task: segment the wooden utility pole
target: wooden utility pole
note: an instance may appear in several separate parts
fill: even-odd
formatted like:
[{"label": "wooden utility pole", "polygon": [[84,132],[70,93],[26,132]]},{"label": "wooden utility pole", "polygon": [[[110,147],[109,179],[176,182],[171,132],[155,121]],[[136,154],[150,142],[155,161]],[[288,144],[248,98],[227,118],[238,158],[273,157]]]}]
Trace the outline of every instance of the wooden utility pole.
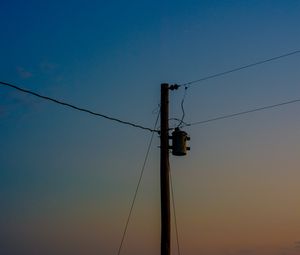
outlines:
[{"label": "wooden utility pole", "polygon": [[170,222],[170,185],[169,174],[170,170],[169,165],[169,111],[169,85],[164,82],[161,86],[161,119],[160,142],[160,178],[161,200],[161,255],[170,255],[170,229],[171,231]]}]

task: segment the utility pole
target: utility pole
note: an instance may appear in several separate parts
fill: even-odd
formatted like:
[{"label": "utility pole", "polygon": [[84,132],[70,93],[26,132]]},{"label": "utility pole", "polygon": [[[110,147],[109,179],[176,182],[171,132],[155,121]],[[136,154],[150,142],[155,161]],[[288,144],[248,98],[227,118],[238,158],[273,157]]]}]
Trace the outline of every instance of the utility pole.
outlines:
[{"label": "utility pole", "polygon": [[[161,255],[170,255],[171,251],[171,247],[170,243],[171,237],[170,212],[170,176],[169,153],[169,149],[172,149],[172,154],[175,156],[183,156],[187,154],[187,150],[190,150],[190,148],[186,146],[186,141],[190,140],[186,132],[180,130],[179,126],[172,132],[172,136],[169,136],[169,90],[176,90],[180,87],[176,84],[169,86],[166,82],[161,85],[161,113],[160,148],[160,174],[161,208]],[[172,147],[169,146],[169,139],[172,139]]]},{"label": "utility pole", "polygon": [[170,187],[169,174],[170,170],[169,163],[169,105],[169,85],[165,83],[161,84],[161,119],[160,142],[160,178],[161,200],[161,255],[170,255],[170,229],[171,231],[170,222]]}]

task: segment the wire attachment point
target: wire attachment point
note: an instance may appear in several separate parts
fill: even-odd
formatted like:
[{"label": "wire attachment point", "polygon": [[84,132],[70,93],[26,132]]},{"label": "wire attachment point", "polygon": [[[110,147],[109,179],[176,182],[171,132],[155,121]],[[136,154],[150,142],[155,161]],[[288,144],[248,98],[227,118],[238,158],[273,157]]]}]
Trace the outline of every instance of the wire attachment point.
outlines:
[{"label": "wire attachment point", "polygon": [[177,84],[173,84],[175,85],[170,85],[169,89],[173,91],[173,90],[177,90],[179,87],[179,85]]}]

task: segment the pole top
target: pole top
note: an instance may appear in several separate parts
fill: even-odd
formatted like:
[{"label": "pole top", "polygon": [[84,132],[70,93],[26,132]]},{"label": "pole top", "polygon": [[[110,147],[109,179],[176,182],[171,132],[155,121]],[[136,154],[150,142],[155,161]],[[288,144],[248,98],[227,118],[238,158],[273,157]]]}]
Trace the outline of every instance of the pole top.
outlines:
[{"label": "pole top", "polygon": [[178,86],[180,85],[174,84],[170,86],[169,89],[172,90],[176,90],[180,87]]},{"label": "pole top", "polygon": [[171,90],[177,90],[180,86],[178,84],[174,84],[169,86],[169,84],[167,83],[161,83],[161,87],[164,88],[162,87],[167,88]]}]

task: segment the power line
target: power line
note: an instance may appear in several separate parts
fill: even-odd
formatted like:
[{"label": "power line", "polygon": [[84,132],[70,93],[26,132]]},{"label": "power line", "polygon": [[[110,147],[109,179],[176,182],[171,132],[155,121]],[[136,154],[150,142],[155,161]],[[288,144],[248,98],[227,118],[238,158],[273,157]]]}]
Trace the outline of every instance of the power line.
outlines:
[{"label": "power line", "polygon": [[263,64],[269,62],[273,61],[287,57],[300,53],[300,50],[296,50],[282,55],[277,56],[267,59],[256,62],[242,66],[229,70],[211,75],[195,80],[183,84],[179,84],[179,86],[182,86],[189,87],[197,83],[198,83],[211,79],[221,76],[222,76],[238,71],[248,68]]},{"label": "power line", "polygon": [[150,131],[151,132],[158,132],[158,131],[144,126],[127,121],[112,117],[102,114],[83,108],[62,101],[46,96],[44,96],[35,92],[22,88],[12,84],[0,81],[0,85],[6,86],[15,89],[24,93],[26,93],[42,99],[50,101],[63,106],[67,107],[83,112],[96,116],[104,118],[113,121],[126,125],[128,125],[137,128]]},{"label": "power line", "polygon": [[237,117],[242,115],[249,114],[255,112],[261,111],[273,108],[280,107],[286,105],[300,102],[300,99],[296,99],[294,100],[283,102],[276,104],[260,107],[244,111],[226,115],[224,115],[217,117],[201,121],[189,123],[187,123],[183,126],[188,126],[199,125],[207,123],[225,119]]},{"label": "power line", "polygon": [[[125,226],[120,244],[118,249],[118,253],[116,254],[120,255],[123,245],[127,231],[129,223],[132,213],[136,199],[140,185],[143,175],[148,158],[154,135],[154,132],[152,132],[150,140],[145,157],[142,167],[141,171],[135,191],[131,205],[130,209]],[[160,114],[160,111],[157,115],[153,131],[154,130],[155,130],[157,125]]]},{"label": "power line", "polygon": [[188,87],[185,87],[185,89],[183,97],[181,103],[182,117],[177,127],[179,127],[184,123],[185,113],[184,104],[187,92]]}]

